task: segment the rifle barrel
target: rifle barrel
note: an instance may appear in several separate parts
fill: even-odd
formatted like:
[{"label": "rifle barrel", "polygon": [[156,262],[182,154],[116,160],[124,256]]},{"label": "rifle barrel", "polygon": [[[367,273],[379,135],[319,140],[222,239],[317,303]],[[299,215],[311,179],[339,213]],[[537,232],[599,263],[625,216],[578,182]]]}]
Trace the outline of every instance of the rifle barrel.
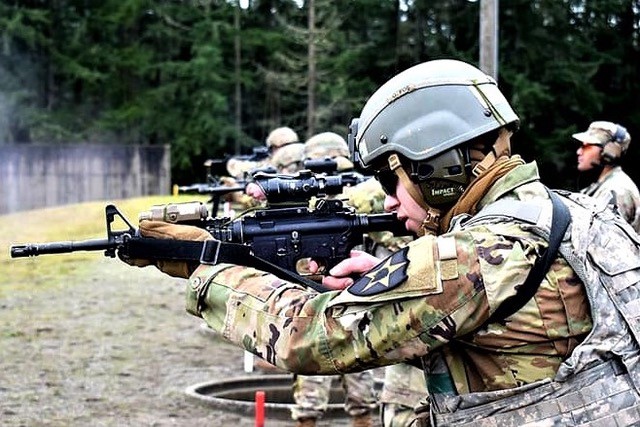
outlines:
[{"label": "rifle barrel", "polygon": [[178,192],[185,194],[203,194],[222,195],[234,192],[242,191],[246,190],[244,185],[228,186],[224,185],[196,184],[189,186],[178,187]]},{"label": "rifle barrel", "polygon": [[28,257],[46,254],[51,254],[68,253],[78,251],[87,251],[104,250],[112,248],[117,244],[106,239],[91,239],[93,240],[73,241],[65,241],[46,243],[34,243],[19,245],[11,245],[10,252],[12,258]]}]

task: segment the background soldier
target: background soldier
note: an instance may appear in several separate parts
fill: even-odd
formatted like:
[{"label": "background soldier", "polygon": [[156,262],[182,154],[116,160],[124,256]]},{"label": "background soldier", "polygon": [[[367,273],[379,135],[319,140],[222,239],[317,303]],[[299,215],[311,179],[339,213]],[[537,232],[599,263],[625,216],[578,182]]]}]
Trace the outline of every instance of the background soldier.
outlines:
[{"label": "background soldier", "polygon": [[292,143],[278,149],[276,153],[272,157],[272,163],[278,173],[285,174],[294,174],[302,168],[305,154],[305,144],[301,143]]},{"label": "background soldier", "polygon": [[[352,418],[354,427],[372,427],[373,421],[370,414],[377,406],[377,398],[374,386],[374,378],[371,370],[341,376],[315,376],[295,375],[293,387],[294,406],[292,408],[291,414],[298,427],[312,427],[316,425],[316,421],[324,415],[328,407],[332,382],[338,377],[345,393],[345,412]],[[348,146],[344,138],[334,132],[325,132],[313,136],[304,143],[303,160],[328,158],[336,161],[339,171],[354,169],[350,159]]]},{"label": "background soldier", "polygon": [[[388,366],[384,370],[384,376],[383,385],[378,399],[380,407],[380,420],[383,427],[402,427],[409,426],[416,417],[414,409],[426,397],[427,389],[423,371],[408,364],[402,363]],[[358,212],[367,214],[383,212],[385,195],[381,185],[374,177],[346,190],[350,205],[355,207]],[[367,250],[378,258],[382,259],[403,248],[412,241],[414,237],[406,236],[397,237],[389,232],[375,232],[368,235],[369,240]]]},{"label": "background soldier", "polygon": [[[388,366],[384,370],[384,376],[383,385],[379,396],[380,418],[383,427],[400,427],[409,426],[416,417],[414,409],[427,394],[426,384],[423,371],[410,365],[402,363]],[[384,191],[378,180],[371,178],[351,188],[346,189],[350,205],[354,206],[358,212],[367,214],[383,212],[385,195]],[[404,247],[414,239],[409,236],[396,237],[391,232],[375,232],[369,234],[368,252],[381,259],[385,258]]]},{"label": "background soldier", "polygon": [[573,134],[573,138],[582,144],[577,150],[578,172],[595,172],[597,179],[587,187],[580,190],[580,192],[594,197],[613,207],[636,231],[640,233],[640,194],[636,185],[632,180],[622,169],[619,163],[628,150],[631,139],[629,132],[621,125],[606,121],[597,121],[590,124],[589,128],[584,132]]},{"label": "background soldier", "polygon": [[[387,193],[385,207],[421,236],[383,261],[358,251],[331,269],[323,284],[337,291],[320,293],[262,271],[231,264],[189,266],[196,267],[187,286],[187,311],[204,319],[227,340],[263,356],[284,369],[306,375],[348,373],[420,358],[428,379],[428,405],[419,423],[447,426],[606,425],[633,426],[640,420],[640,331],[637,306],[640,293],[640,249],[634,229],[610,210],[600,208],[590,196],[549,190],[540,181],[536,165],[511,154],[510,139],[519,119],[491,78],[472,65],[453,60],[435,60],[414,66],[392,78],[371,96],[351,128],[357,162],[373,171]],[[207,238],[207,232],[190,227],[143,220],[139,228],[144,237]],[[354,281],[352,274],[366,273]]]},{"label": "background soldier", "polygon": [[[227,171],[233,176],[223,179],[224,184],[230,186],[236,186],[238,181],[245,180],[251,171],[273,167],[276,171],[283,168],[277,164],[296,158],[302,153],[303,148],[303,144],[299,142],[297,133],[288,127],[280,127],[271,131],[266,139],[265,143],[269,150],[269,156],[261,161],[256,162],[243,160],[232,158],[227,161]],[[254,193],[246,192],[233,192],[228,195],[228,200],[233,202],[239,207],[244,209],[257,206],[262,199],[254,197]],[[293,169],[293,166],[288,166]]]},{"label": "background soldier", "polygon": [[292,129],[288,127],[280,127],[271,131],[267,137],[265,143],[269,150],[269,155],[265,160],[258,162],[247,161],[231,158],[227,163],[227,169],[232,176],[236,179],[243,179],[245,173],[251,170],[261,168],[272,165],[272,159],[281,148],[290,144],[299,143],[299,139],[297,133]]},{"label": "background soldier", "polygon": [[411,365],[402,363],[385,367],[384,384],[380,395],[381,415],[381,422],[384,427],[406,427],[411,425],[415,421],[416,417],[415,408],[419,406],[421,401],[425,399],[427,394],[427,388],[423,371]]}]

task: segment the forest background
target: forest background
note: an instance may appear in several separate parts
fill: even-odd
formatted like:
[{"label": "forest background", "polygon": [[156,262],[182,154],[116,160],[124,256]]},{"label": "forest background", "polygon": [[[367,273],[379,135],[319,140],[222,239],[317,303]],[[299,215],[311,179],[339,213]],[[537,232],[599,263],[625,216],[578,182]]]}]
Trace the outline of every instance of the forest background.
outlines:
[{"label": "forest background", "polygon": [[[204,179],[204,159],[244,152],[262,144],[270,129],[284,125],[294,128],[303,139],[320,131],[333,131],[346,136],[348,125],[377,87],[399,72],[426,59],[455,58],[479,65],[479,1],[457,0],[115,0],[0,0],[0,144],[33,143],[171,144],[173,182],[184,184]],[[609,120],[625,125],[632,135],[631,147],[623,165],[635,181],[640,183],[640,170],[632,167],[640,151],[640,0],[504,0],[499,3],[498,83],[521,119],[521,128],[515,137],[515,151],[539,163],[543,180],[552,187],[574,189],[580,186],[576,169],[575,145],[570,134],[586,129],[592,120]]]}]

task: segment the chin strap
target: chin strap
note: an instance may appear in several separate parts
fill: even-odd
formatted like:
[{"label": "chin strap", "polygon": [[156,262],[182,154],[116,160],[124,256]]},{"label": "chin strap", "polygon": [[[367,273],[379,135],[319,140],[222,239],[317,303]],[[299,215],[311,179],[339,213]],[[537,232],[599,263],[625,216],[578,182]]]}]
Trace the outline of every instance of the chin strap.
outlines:
[{"label": "chin strap", "polygon": [[435,235],[438,229],[441,215],[441,211],[431,207],[425,202],[424,197],[418,187],[410,178],[403,167],[397,154],[393,154],[389,156],[388,162],[390,169],[394,172],[405,189],[415,202],[426,211],[426,216],[422,222],[420,231],[417,233],[421,236],[427,234]]},{"label": "chin strap", "polygon": [[502,156],[510,156],[511,152],[510,145],[510,138],[513,133],[503,128],[499,131],[498,137],[491,150],[473,169],[472,173],[474,177],[477,177],[488,169]]},{"label": "chin strap", "polygon": [[[454,209],[450,210],[445,216],[441,210],[429,206],[425,201],[424,196],[417,186],[410,178],[401,163],[398,154],[391,154],[388,159],[389,167],[396,175],[403,186],[418,205],[426,211],[426,215],[422,222],[419,233],[420,236],[427,234],[436,235],[443,231],[441,225],[448,227]],[[472,171],[473,176],[472,183],[479,176],[485,174],[484,184],[490,185],[498,178],[517,165],[525,163],[518,157],[509,160],[510,152],[510,139],[512,132],[502,128],[499,132],[498,137],[491,150],[483,159],[476,164]],[[486,191],[488,187],[484,185],[471,185],[472,191],[468,187],[462,197],[473,199],[476,203]],[[487,177],[486,171],[495,167],[498,160],[500,164],[496,171],[497,176]],[[504,168],[503,163],[508,163]],[[470,192],[474,193],[469,197]],[[458,201],[455,206],[460,204]]]},{"label": "chin strap", "polygon": [[[440,223],[442,227],[440,231],[445,232],[448,228],[453,217],[462,213],[473,215],[477,212],[477,205],[494,183],[515,168],[525,163],[519,155],[509,156],[509,138],[511,133],[507,131],[501,131],[496,142],[493,147],[492,151],[473,169],[473,173],[480,172],[480,174],[474,177],[458,200],[452,207],[443,217]],[[499,157],[494,157],[499,153]]]}]

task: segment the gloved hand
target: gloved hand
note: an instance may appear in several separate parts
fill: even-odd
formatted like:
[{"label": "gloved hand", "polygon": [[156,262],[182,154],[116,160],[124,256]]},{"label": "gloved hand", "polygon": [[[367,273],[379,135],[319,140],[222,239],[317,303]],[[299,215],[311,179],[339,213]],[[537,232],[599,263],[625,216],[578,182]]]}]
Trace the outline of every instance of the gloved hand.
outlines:
[{"label": "gloved hand", "polygon": [[[173,224],[161,221],[142,220],[139,224],[139,228],[141,236],[151,238],[180,240],[203,241],[213,239],[210,233],[201,228],[193,226]],[[188,278],[198,266],[197,262],[193,263],[182,261],[173,261],[138,259],[134,259],[128,258],[119,252],[118,255],[121,260],[129,265],[141,267],[150,265],[154,265],[163,272],[173,277]]]}]

